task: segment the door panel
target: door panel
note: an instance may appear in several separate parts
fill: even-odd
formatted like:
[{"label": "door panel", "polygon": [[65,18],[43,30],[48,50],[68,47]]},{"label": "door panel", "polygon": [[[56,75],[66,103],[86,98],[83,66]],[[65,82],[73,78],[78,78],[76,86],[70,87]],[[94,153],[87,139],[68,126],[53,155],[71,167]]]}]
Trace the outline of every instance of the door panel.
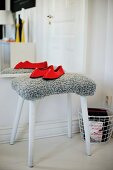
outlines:
[{"label": "door panel", "polygon": [[48,21],[48,32],[47,51],[47,57],[49,64],[59,65],[63,65],[64,69],[69,72],[82,72],[83,70],[83,0],[49,0],[49,15],[53,17]]}]

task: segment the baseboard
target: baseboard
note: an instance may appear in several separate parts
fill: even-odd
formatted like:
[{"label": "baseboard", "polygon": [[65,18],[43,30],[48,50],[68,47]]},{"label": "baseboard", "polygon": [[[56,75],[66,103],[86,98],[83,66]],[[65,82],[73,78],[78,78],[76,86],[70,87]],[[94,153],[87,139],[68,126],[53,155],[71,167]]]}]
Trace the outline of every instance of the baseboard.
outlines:
[{"label": "baseboard", "polygon": [[[61,121],[49,121],[36,123],[35,128],[35,139],[44,138],[49,137],[62,135],[67,134],[67,121],[63,120]],[[12,128],[10,127],[4,127],[2,128],[1,126],[0,131],[0,143],[8,143],[10,139]],[[19,125],[18,130],[16,140],[17,141],[25,140],[28,139],[28,124],[20,126]],[[77,120],[73,120],[72,123],[72,133],[78,133],[79,131],[79,121]]]}]

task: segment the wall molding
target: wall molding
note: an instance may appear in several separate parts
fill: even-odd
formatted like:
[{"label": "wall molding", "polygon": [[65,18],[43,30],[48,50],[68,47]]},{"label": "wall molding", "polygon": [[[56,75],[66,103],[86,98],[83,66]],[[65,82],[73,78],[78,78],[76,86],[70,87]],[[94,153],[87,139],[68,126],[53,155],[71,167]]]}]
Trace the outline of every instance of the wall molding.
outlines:
[{"label": "wall molding", "polygon": [[[65,120],[62,120],[58,121],[49,121],[36,123],[35,128],[35,139],[45,138],[50,137],[64,135],[68,134],[67,133],[67,121]],[[0,143],[9,143],[10,138],[12,129],[11,127],[0,127]],[[19,126],[18,129],[16,140],[17,141],[27,140],[28,138],[28,124],[26,124]],[[72,120],[72,133],[78,133],[79,131],[79,123],[78,119],[74,119],[76,120]]]}]

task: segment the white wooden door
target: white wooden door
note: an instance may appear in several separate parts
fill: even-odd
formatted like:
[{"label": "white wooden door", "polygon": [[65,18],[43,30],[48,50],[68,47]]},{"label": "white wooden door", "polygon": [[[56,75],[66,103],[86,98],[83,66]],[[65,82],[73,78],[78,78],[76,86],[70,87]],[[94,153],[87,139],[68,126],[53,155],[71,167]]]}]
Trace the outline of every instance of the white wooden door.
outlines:
[{"label": "white wooden door", "polygon": [[83,17],[84,17],[83,2],[85,0],[48,0],[49,6],[47,18],[47,30],[48,28],[47,35],[48,33],[47,38],[46,54],[49,64],[54,64],[55,66],[59,65],[63,65],[64,69],[69,72],[83,72],[84,62],[84,58],[83,60],[84,54],[83,50],[84,48],[84,39],[83,30],[84,32]]}]

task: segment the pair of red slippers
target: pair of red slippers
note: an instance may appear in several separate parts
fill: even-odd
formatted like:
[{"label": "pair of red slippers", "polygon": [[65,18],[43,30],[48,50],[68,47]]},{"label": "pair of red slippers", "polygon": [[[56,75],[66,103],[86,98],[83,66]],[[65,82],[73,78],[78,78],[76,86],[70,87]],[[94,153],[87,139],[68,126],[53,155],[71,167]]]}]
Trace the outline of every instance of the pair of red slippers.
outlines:
[{"label": "pair of red slippers", "polygon": [[33,69],[35,70],[31,73],[30,78],[36,78],[43,77],[45,79],[56,79],[60,77],[65,73],[64,70],[61,65],[59,66],[55,69],[54,68],[53,64],[52,66],[51,64],[48,68],[48,64],[47,61],[38,63],[32,63],[28,61],[24,61],[26,62],[20,62],[13,68],[16,69]]},{"label": "pair of red slippers", "polygon": [[31,69],[40,68],[41,69],[49,67],[48,66],[47,62],[46,61],[44,62],[36,63],[32,63],[28,61],[24,61],[26,62],[20,62],[13,68],[16,69]]}]

